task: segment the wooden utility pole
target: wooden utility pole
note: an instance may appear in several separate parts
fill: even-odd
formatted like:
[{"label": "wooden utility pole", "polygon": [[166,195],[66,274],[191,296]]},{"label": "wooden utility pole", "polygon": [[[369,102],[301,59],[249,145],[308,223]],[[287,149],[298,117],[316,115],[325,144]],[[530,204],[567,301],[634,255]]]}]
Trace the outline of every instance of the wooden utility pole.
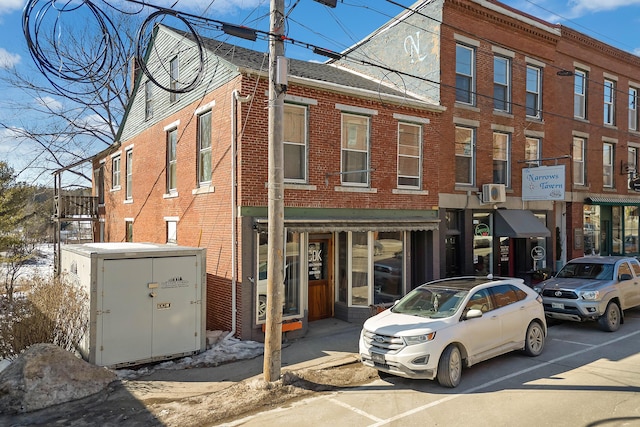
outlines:
[{"label": "wooden utility pole", "polygon": [[270,0],[269,68],[268,141],[268,241],[267,276],[267,305],[263,372],[265,381],[271,382],[279,380],[281,373],[282,327],[282,317],[284,282],[284,183],[283,118],[284,99],[286,88],[277,81],[287,70],[279,70],[279,57],[284,58],[284,44],[283,40],[285,20],[284,9],[284,0]]}]

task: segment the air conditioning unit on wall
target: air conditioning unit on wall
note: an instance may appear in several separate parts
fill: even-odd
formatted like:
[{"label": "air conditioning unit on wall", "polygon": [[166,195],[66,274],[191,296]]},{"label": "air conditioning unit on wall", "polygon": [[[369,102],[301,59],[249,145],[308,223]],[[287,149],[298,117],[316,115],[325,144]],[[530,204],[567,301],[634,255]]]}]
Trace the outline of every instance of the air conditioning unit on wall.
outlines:
[{"label": "air conditioning unit on wall", "polygon": [[506,201],[505,184],[484,184],[482,188],[482,203],[502,203]]}]

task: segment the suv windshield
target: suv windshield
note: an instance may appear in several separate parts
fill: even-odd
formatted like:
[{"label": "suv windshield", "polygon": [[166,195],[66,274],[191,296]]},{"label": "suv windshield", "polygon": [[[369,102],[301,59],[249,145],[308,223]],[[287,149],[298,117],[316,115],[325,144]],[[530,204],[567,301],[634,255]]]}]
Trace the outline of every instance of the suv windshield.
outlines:
[{"label": "suv windshield", "polygon": [[443,288],[420,287],[413,290],[398,302],[391,310],[392,312],[430,318],[443,318],[453,316],[469,291],[464,290]]},{"label": "suv windshield", "polygon": [[614,264],[588,263],[568,263],[559,272],[556,277],[561,278],[579,278],[603,280],[611,280],[613,277]]}]

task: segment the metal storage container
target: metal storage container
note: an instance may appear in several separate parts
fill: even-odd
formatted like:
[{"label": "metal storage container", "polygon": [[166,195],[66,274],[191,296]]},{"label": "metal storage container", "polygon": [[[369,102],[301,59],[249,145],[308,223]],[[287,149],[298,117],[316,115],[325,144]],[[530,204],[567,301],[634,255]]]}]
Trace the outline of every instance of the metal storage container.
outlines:
[{"label": "metal storage container", "polygon": [[67,281],[82,288],[88,297],[86,311],[89,322],[89,331],[77,346],[84,359],[97,365],[115,368],[180,357],[195,354],[206,349],[206,249],[142,243],[89,243],[63,246],[60,255],[61,271]]}]

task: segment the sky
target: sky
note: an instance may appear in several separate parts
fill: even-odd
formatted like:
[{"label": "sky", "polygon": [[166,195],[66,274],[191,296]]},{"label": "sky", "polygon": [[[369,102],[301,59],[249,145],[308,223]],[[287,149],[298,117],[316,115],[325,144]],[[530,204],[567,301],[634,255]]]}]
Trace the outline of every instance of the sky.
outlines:
[{"label": "sky", "polygon": [[[286,57],[323,62],[326,58],[313,54],[309,44],[340,52],[354,44],[403,11],[402,6],[411,6],[415,0],[339,0],[335,9],[313,0],[285,0],[287,36],[299,42],[285,45]],[[626,51],[640,55],[640,37],[637,30],[640,23],[640,0],[504,0],[504,4],[550,22],[562,24]],[[19,136],[26,120],[47,120],[42,117],[27,115],[15,105],[40,107],[45,106],[57,108],[66,100],[48,96],[36,99],[21,92],[0,86],[3,96],[0,100],[0,123],[8,124],[9,129],[0,128],[0,161],[7,161],[17,172],[26,169],[18,178],[27,182],[34,177],[29,174],[29,165],[39,163],[42,157],[34,161],[34,156],[42,150]],[[265,32],[269,31],[269,0],[151,0],[150,3],[218,21],[250,27]],[[22,11],[26,4],[26,0],[0,0],[0,76],[8,69],[13,67],[22,74],[32,76],[44,85],[48,84],[34,67],[22,29]],[[127,0],[86,0],[90,5],[102,10],[124,9],[134,11],[136,6]],[[267,50],[266,41],[249,42],[219,33],[204,34],[209,37],[220,35],[224,41],[263,51]],[[52,3],[48,0],[37,0],[30,4],[34,10],[50,4],[49,13],[62,5],[74,6],[78,0],[59,1]],[[81,13],[72,12],[62,14],[66,22],[85,19]],[[149,11],[137,14],[137,19],[149,15]],[[80,117],[81,120],[91,121],[92,117]],[[48,175],[49,182],[43,183],[52,185],[52,177]]]}]

